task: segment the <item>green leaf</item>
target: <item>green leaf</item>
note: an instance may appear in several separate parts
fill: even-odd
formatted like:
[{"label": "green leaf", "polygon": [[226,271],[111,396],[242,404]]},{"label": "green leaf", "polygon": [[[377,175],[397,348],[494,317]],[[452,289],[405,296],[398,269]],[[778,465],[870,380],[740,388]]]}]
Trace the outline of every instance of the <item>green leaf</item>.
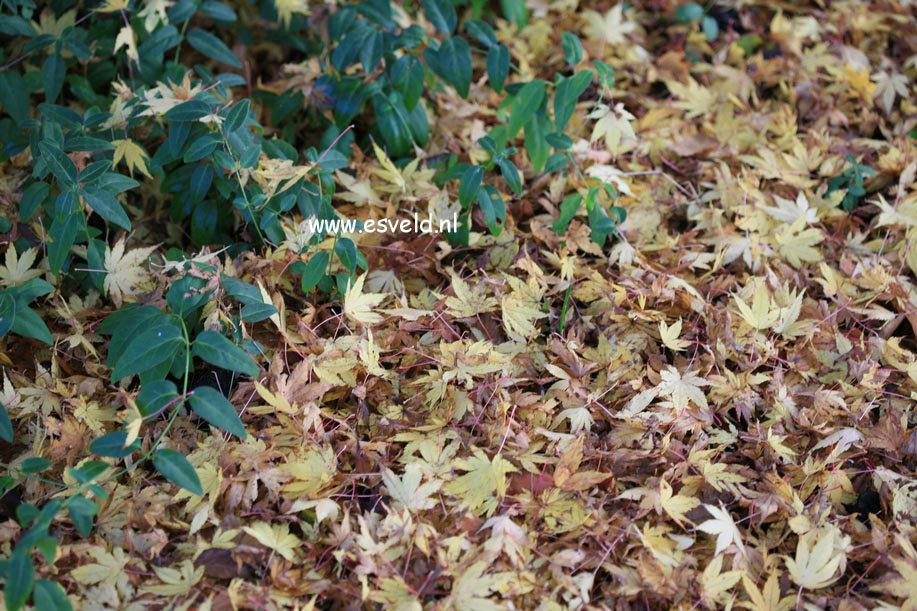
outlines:
[{"label": "green leaf", "polygon": [[36,609],[40,609],[43,611],[72,611],[73,607],[70,601],[62,587],[54,581],[42,579],[36,582],[34,588],[34,594],[33,598]]},{"label": "green leaf", "polygon": [[211,113],[211,107],[203,101],[191,99],[172,108],[164,114],[164,118],[170,121],[177,122],[190,122],[195,121]]},{"label": "green leaf", "polygon": [[29,101],[28,91],[24,81],[19,73],[13,69],[0,72],[0,104],[2,104],[4,111],[10,115],[17,125],[28,119],[30,106]]},{"label": "green leaf", "polygon": [[77,174],[77,168],[75,164],[57,145],[42,140],[38,145],[39,150],[42,159],[58,182],[62,189],[66,190],[73,186],[76,182]]},{"label": "green leaf", "polygon": [[555,92],[554,105],[555,124],[557,132],[562,132],[573,115],[579,98],[585,91],[592,81],[594,74],[588,70],[584,70],[562,80],[558,85]]},{"label": "green leaf", "polygon": [[241,310],[241,319],[246,322],[258,322],[269,318],[277,313],[277,309],[273,305],[264,303],[252,303],[244,306]]},{"label": "green leaf", "polygon": [[29,457],[22,462],[20,469],[25,475],[39,473],[51,467],[53,463],[49,460],[41,457]]},{"label": "green leaf", "polygon": [[0,401],[0,438],[12,444],[14,431],[8,412],[5,406]]},{"label": "green leaf", "polygon": [[168,380],[157,380],[143,385],[135,400],[138,410],[143,417],[146,418],[161,411],[164,407],[175,399],[178,395],[177,389],[174,383]]},{"label": "green leaf", "polygon": [[125,447],[125,443],[128,435],[126,431],[121,430],[111,432],[96,439],[90,444],[90,451],[98,456],[116,458],[122,458],[130,455],[139,448],[139,444],[137,440],[129,446]]},{"label": "green leaf", "polygon": [[189,400],[191,408],[196,414],[212,425],[227,431],[244,440],[247,434],[239,416],[232,404],[216,389],[206,386],[202,386],[195,389]]},{"label": "green leaf", "polygon": [[453,86],[462,98],[466,98],[469,91],[472,75],[471,51],[466,41],[462,38],[452,37],[443,41],[438,50],[427,49],[424,53],[432,70],[445,81]]},{"label": "green leaf", "polygon": [[376,124],[392,157],[402,157],[410,153],[412,145],[412,136],[406,110],[400,100],[400,94],[394,91],[390,97],[380,93],[374,97],[373,102],[376,115]]},{"label": "green leaf", "polygon": [[132,229],[130,220],[121,204],[115,196],[105,191],[90,189],[82,189],[81,194],[86,201],[97,214],[110,223],[117,225],[129,231]]},{"label": "green leaf", "polygon": [[366,35],[363,40],[360,50],[360,59],[364,69],[367,74],[372,72],[379,63],[383,55],[384,43],[382,32],[375,28],[371,27],[366,29]]},{"label": "green leaf", "polygon": [[600,81],[605,88],[612,89],[615,83],[616,77],[614,68],[605,62],[596,59],[593,64],[597,71]]},{"label": "green leaf", "polygon": [[165,362],[171,360],[184,343],[181,326],[175,318],[170,316],[162,320],[157,321],[149,327],[139,332],[127,347],[116,363],[112,373],[112,382],[116,381],[131,375],[137,374],[152,369]]},{"label": "green leaf", "polygon": [[708,41],[715,41],[719,33],[719,27],[717,22],[712,16],[704,16],[702,23],[702,30]]},{"label": "green leaf", "polygon": [[487,70],[488,78],[494,90],[498,93],[502,92],[504,84],[509,74],[510,62],[510,53],[508,48],[501,43],[491,47],[487,56]]},{"label": "green leaf", "polygon": [[582,45],[578,37],[574,34],[570,32],[564,32],[562,35],[562,48],[566,61],[572,66],[576,65],[583,59],[583,50]]},{"label": "green leaf", "polygon": [[57,53],[49,54],[45,61],[42,72],[42,78],[45,92],[46,100],[51,103],[55,102],[60,94],[64,80],[66,68],[65,62],[61,56]]},{"label": "green leaf", "polygon": [[242,69],[243,65],[227,46],[216,36],[198,28],[193,28],[187,35],[187,42],[195,49],[206,56],[219,62],[224,63],[238,69]]},{"label": "green leaf", "polygon": [[484,214],[486,224],[493,235],[498,235],[501,233],[506,216],[505,204],[499,192],[492,185],[484,185],[480,190],[478,194],[478,202]]},{"label": "green leaf", "polygon": [[242,373],[255,378],[259,372],[259,367],[249,355],[221,334],[211,330],[207,330],[200,333],[194,341],[192,351],[194,355],[217,367]]},{"label": "green leaf", "polygon": [[579,210],[583,199],[582,195],[578,193],[573,193],[565,198],[561,203],[560,208],[560,216],[552,225],[552,229],[559,235],[565,233],[568,226]]},{"label": "green leaf", "polygon": [[231,107],[227,113],[225,120],[223,124],[223,128],[226,133],[231,133],[243,127],[247,119],[250,112],[250,100],[246,98]]},{"label": "green leaf", "polygon": [[426,18],[437,30],[446,34],[451,34],[455,28],[457,23],[457,17],[455,9],[450,0],[421,0],[421,4]]},{"label": "green leaf", "polygon": [[483,177],[483,167],[479,166],[470,166],[463,174],[460,183],[458,195],[460,203],[463,209],[467,209],[470,204],[477,199],[480,190]]},{"label": "green leaf", "polygon": [[675,17],[678,22],[683,23],[687,23],[699,20],[704,16],[704,11],[702,6],[695,2],[689,2],[678,7],[675,12]]},{"label": "green leaf", "polygon": [[550,127],[549,120],[542,114],[535,114],[525,126],[525,147],[533,168],[536,172],[540,172],[543,168],[550,154],[551,147],[547,142],[545,137]]},{"label": "green leaf", "polygon": [[508,185],[517,197],[521,196],[523,187],[521,174],[513,162],[507,159],[500,159],[497,163],[501,170],[501,172]]},{"label": "green leaf", "polygon": [[171,449],[159,449],[153,454],[152,461],[155,468],[160,473],[169,481],[198,496],[203,496],[202,485],[196,472],[190,462],[180,453]]},{"label": "green leaf", "polygon": [[16,611],[24,606],[33,590],[35,575],[34,568],[30,558],[26,552],[17,548],[9,562],[7,568],[6,583],[4,587],[4,600],[9,611]]},{"label": "green leaf", "polygon": [[94,517],[98,513],[99,509],[96,503],[81,495],[77,495],[72,497],[68,500],[67,505],[70,517],[80,534],[84,537],[88,537],[92,530]]},{"label": "green leaf", "polygon": [[465,31],[472,36],[488,49],[498,44],[495,32],[491,26],[487,23],[477,19],[465,21],[464,25]]},{"label": "green leaf", "polygon": [[79,482],[85,484],[93,481],[106,472],[111,467],[108,463],[96,460],[91,460],[84,462],[79,468],[70,468],[67,470],[71,476]]},{"label": "green leaf", "polygon": [[545,98],[545,81],[541,80],[532,80],[521,88],[514,98],[513,104],[509,119],[507,137],[511,139],[515,138],[519,131],[535,114],[541,106]]},{"label": "green leaf", "polygon": [[221,136],[216,133],[205,133],[193,140],[184,151],[183,162],[187,164],[203,159],[211,155],[222,142]]},{"label": "green leaf", "polygon": [[223,3],[212,0],[206,0],[201,6],[202,13],[215,20],[227,22],[235,22],[237,19],[236,13],[230,7]]},{"label": "green leaf", "polygon": [[392,82],[392,87],[401,94],[406,109],[411,112],[417,104],[423,92],[424,78],[424,70],[420,60],[411,55],[404,55],[396,60],[392,66],[389,75]]},{"label": "green leaf", "polygon": [[5,291],[0,293],[0,339],[8,334],[15,323],[17,306],[16,301],[12,295]]},{"label": "green leaf", "polygon": [[318,284],[327,271],[330,258],[330,253],[327,251],[320,251],[313,256],[302,268],[301,289],[304,293],[310,293]]},{"label": "green leaf", "polygon": [[53,345],[54,341],[49,329],[40,316],[34,311],[26,307],[17,307],[15,318],[11,327],[12,331],[24,337],[32,338],[40,341],[48,345]]},{"label": "green leaf", "polygon": [[526,6],[525,0],[500,0],[501,8],[505,19],[514,23],[520,29],[524,28],[528,21],[528,10]]}]

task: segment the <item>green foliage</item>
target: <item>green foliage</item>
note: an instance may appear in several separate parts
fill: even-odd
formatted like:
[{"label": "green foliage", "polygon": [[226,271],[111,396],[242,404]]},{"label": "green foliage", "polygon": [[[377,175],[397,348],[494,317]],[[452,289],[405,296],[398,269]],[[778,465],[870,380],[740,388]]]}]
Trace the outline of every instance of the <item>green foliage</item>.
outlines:
[{"label": "green foliage", "polygon": [[[306,15],[265,0],[240,5],[186,0],[169,5],[164,16],[142,11],[137,0],[113,0],[88,8],[61,2],[39,7],[30,0],[11,0],[3,4],[0,27],[6,42],[0,53],[0,162],[28,154],[31,168],[23,177],[15,218],[3,219],[2,230],[39,225],[42,232],[25,232],[22,245],[44,249],[53,285],[37,277],[0,290],[0,338],[12,333],[53,346],[53,332],[32,307],[34,301],[61,289],[98,292],[114,310],[96,330],[110,339],[106,358],[111,384],[140,383],[132,414],[122,427],[91,440],[89,451],[98,457],[66,472],[75,484],[61,484],[66,493],[39,506],[23,504],[17,516],[24,531],[0,571],[7,608],[70,609],[65,593],[53,582],[35,579],[35,561],[53,562],[56,540],[49,527],[59,515],[66,515],[80,534],[87,537],[106,494],[101,484],[148,460],[165,479],[197,495],[203,492],[195,470],[181,453],[161,445],[183,406],[210,425],[245,440],[246,430],[232,403],[215,388],[190,386],[194,370],[209,366],[248,376],[257,376],[256,343],[244,340],[242,325],[261,322],[279,313],[259,289],[209,266],[188,261],[184,253],[205,246],[225,247],[231,257],[286,240],[282,220],[296,214],[306,219],[336,220],[334,172],[348,168],[354,147],[366,148],[375,139],[400,168],[430,139],[430,108],[447,87],[465,99],[483,73],[496,93],[505,96],[497,111],[501,123],[478,142],[488,159],[463,163],[454,155],[438,168],[434,181],[457,184],[462,226],[447,237],[455,244],[467,244],[474,217],[496,236],[506,226],[507,206],[501,186],[518,198],[534,174],[577,171],[565,132],[578,103],[596,78],[605,90],[614,86],[614,70],[598,60],[594,70],[575,71],[585,52],[577,35],[563,34],[563,53],[573,72],[554,81],[514,81],[510,49],[499,41],[490,20],[499,15],[521,29],[529,22],[528,8],[523,0],[501,0],[498,7],[472,0],[469,12],[450,0],[421,0],[404,8],[412,19],[422,17],[434,27],[404,26],[390,3],[370,0],[337,6],[317,28]],[[170,226],[172,250],[164,263],[174,274],[162,301],[125,305],[113,279],[132,276],[122,234]],[[328,236],[314,235],[288,269],[300,278],[300,290],[343,294],[354,276],[369,267],[365,256],[349,238],[336,234],[331,250],[313,248]],[[234,43],[256,44],[263,39],[293,49],[318,67],[309,87],[277,93],[264,89],[253,93]],[[624,216],[593,188],[566,197],[555,230],[562,233],[584,204],[594,239],[602,245]],[[48,460],[32,456],[0,481],[3,491],[53,468]],[[237,313],[215,325],[204,320],[207,303],[224,299],[238,301]],[[16,432],[5,407],[0,404],[0,438],[12,443]],[[146,439],[143,424],[162,416],[167,423],[154,439]]]},{"label": "green foliage", "polygon": [[679,6],[675,12],[675,17],[678,22],[686,24],[691,23],[700,23],[701,29],[708,41],[714,41],[719,34],[719,24],[713,16],[706,14],[707,9],[695,2],[689,2]]},{"label": "green foliage", "polygon": [[864,177],[871,177],[876,175],[875,170],[858,162],[852,155],[848,155],[847,160],[850,165],[843,173],[830,179],[826,193],[826,197],[839,190],[844,190],[845,194],[840,205],[845,211],[850,212],[860,205],[862,198],[867,194],[864,185]]}]

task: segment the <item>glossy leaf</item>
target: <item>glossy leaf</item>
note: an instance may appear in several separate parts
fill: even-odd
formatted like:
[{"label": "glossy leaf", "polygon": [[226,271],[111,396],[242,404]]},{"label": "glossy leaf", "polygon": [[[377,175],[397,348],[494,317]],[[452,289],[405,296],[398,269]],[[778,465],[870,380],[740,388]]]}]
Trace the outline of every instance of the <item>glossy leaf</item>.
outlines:
[{"label": "glossy leaf", "polygon": [[197,387],[189,399],[190,407],[196,414],[212,425],[227,431],[244,440],[248,436],[238,414],[233,406],[220,392],[213,388],[205,386]]},{"label": "glossy leaf", "polygon": [[203,496],[203,489],[199,477],[190,462],[180,453],[172,449],[159,449],[152,455],[152,462],[157,471],[163,475],[167,480],[196,495]]}]

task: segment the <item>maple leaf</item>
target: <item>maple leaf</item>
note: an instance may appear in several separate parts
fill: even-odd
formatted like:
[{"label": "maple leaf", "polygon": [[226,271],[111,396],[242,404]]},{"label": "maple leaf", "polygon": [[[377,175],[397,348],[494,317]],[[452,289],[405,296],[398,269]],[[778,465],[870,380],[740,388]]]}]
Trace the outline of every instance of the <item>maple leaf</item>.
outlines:
[{"label": "maple leaf", "polygon": [[38,248],[31,248],[24,251],[21,256],[17,252],[15,244],[10,243],[7,248],[5,255],[5,265],[0,266],[0,282],[3,286],[12,287],[18,286],[34,278],[41,277],[45,271],[38,269],[32,269],[38,253]]},{"label": "maple leaf", "polygon": [[126,240],[121,238],[111,247],[106,246],[104,261],[104,266],[107,273],[104,282],[103,287],[117,307],[120,307],[125,298],[132,299],[137,296],[147,287],[152,278],[146,265],[152,253],[156,250],[156,246],[134,249],[125,253]]},{"label": "maple leaf", "polygon": [[829,586],[842,576],[837,571],[844,558],[844,551],[837,549],[842,543],[839,530],[835,527],[831,527],[819,532],[814,530],[806,533],[799,538],[796,550],[795,558],[785,557],[786,565],[791,577],[796,584],[805,589],[819,589]]},{"label": "maple leaf", "polygon": [[680,100],[673,105],[678,108],[685,110],[687,118],[693,118],[708,115],[716,103],[717,99],[716,93],[702,86],[693,78],[689,78],[687,86],[677,81],[665,81],[667,88]]},{"label": "maple leaf", "polygon": [[[912,611],[917,608],[917,559],[917,555],[910,555],[910,560],[896,556],[890,559],[897,573],[893,578],[873,586],[873,590],[881,591],[905,601],[901,608],[907,611]],[[914,551],[914,547],[899,534],[895,536],[899,546],[903,548],[906,554]]]},{"label": "maple leaf", "polygon": [[363,289],[366,273],[353,280],[344,297],[344,313],[352,321],[366,325],[376,324],[383,320],[382,314],[372,311],[386,298],[386,294],[376,293],[363,293]]},{"label": "maple leaf", "polygon": [[660,480],[659,506],[679,525],[683,525],[683,521],[687,519],[685,514],[699,505],[700,501],[696,498],[680,494],[673,494],[673,487],[665,480]]},{"label": "maple leaf", "polygon": [[113,170],[123,158],[128,168],[130,175],[133,176],[133,170],[137,170],[150,179],[152,176],[147,168],[148,157],[144,149],[132,140],[128,139],[119,139],[111,141],[114,146],[112,165]]},{"label": "maple leaf", "polygon": [[145,0],[145,7],[139,11],[138,15],[144,19],[144,28],[148,33],[152,33],[158,26],[159,24],[168,25],[168,9],[176,3],[172,0]]},{"label": "maple leaf", "polygon": [[625,3],[619,3],[609,10],[604,16],[593,10],[587,10],[582,13],[583,31],[587,38],[613,45],[626,43],[626,35],[637,30],[638,24],[632,21],[624,19]]},{"label": "maple leaf", "polygon": [[392,609],[394,611],[422,611],[423,607],[417,597],[399,575],[385,578],[381,581],[379,589],[370,593],[368,598],[373,601],[384,604],[386,608]]},{"label": "maple leaf", "polygon": [[478,284],[472,287],[456,274],[451,271],[452,287],[454,296],[447,297],[445,303],[448,313],[456,318],[470,318],[482,313],[491,311],[499,305],[496,299],[487,295],[486,288],[482,285]]},{"label": "maple leaf", "polygon": [[637,138],[632,124],[636,117],[625,109],[623,103],[618,103],[613,110],[601,104],[587,118],[598,119],[589,138],[592,143],[604,139],[607,148],[614,158],[633,149],[637,143]]},{"label": "maple leaf", "polygon": [[681,411],[686,410],[690,402],[704,409],[708,408],[707,400],[701,387],[708,386],[709,382],[695,375],[693,371],[686,372],[683,376],[676,368],[670,366],[660,372],[661,381],[657,388],[659,394],[670,397],[674,409]]},{"label": "maple leaf", "polygon": [[752,306],[750,308],[747,303],[738,296],[734,296],[737,305],[741,316],[752,328],[760,331],[771,328],[777,321],[780,316],[780,310],[777,308],[773,308],[765,286],[761,283],[757,283],[753,298]]},{"label": "maple leaf", "polygon": [[724,508],[711,505],[704,505],[704,507],[710,514],[713,518],[698,525],[697,528],[705,533],[717,536],[716,547],[714,554],[719,555],[734,543],[740,551],[744,553],[744,546],[741,538],[741,534],[731,516]]},{"label": "maple leaf", "polygon": [[310,10],[306,0],[274,0],[275,7],[281,22],[288,29],[294,14],[308,15]]},{"label": "maple leaf", "polygon": [[891,114],[894,104],[895,98],[899,96],[906,99],[909,94],[909,89],[910,81],[906,75],[898,73],[889,73],[884,71],[880,71],[872,76],[876,84],[873,94],[873,98],[881,103],[882,107],[887,114]]},{"label": "maple leaf", "polygon": [[743,577],[743,572],[736,570],[722,572],[723,556],[716,556],[706,567],[701,576],[701,583],[704,597],[711,602],[717,602]]},{"label": "maple leaf", "polygon": [[142,587],[143,591],[164,596],[176,596],[187,595],[202,578],[205,570],[204,565],[196,568],[190,559],[185,559],[178,568],[152,566],[157,578],[164,583],[160,585],[149,585]]},{"label": "maple leaf", "polygon": [[477,562],[466,569],[456,580],[452,587],[447,607],[460,611],[500,611],[506,607],[503,605],[499,605],[487,597],[512,580],[512,573],[507,572],[488,574],[484,574],[490,565],[486,562]]},{"label": "maple leaf", "polygon": [[775,234],[775,240],[779,246],[778,251],[793,267],[799,268],[802,262],[817,262],[823,259],[822,253],[814,247],[824,239],[821,230],[814,227],[806,228],[806,221],[805,217],[800,217],[793,224],[784,226]]},{"label": "maple leaf", "polygon": [[660,321],[659,326],[660,335],[664,345],[670,349],[677,352],[685,349],[690,346],[690,342],[678,339],[681,334],[682,328],[682,320],[680,319],[670,327],[665,321]]},{"label": "maple leaf", "polygon": [[113,53],[117,53],[121,47],[125,47],[128,58],[136,62],[139,60],[139,55],[136,44],[136,38],[132,27],[126,25],[120,29],[115,41],[115,45]]},{"label": "maple leaf", "polygon": [[373,147],[375,155],[382,168],[373,168],[369,173],[382,179],[389,185],[380,186],[380,191],[391,193],[405,193],[408,189],[408,185],[404,175],[394,164],[382,149],[373,141]]},{"label": "maple leaf", "polygon": [[481,448],[474,447],[472,458],[456,460],[456,466],[467,473],[447,483],[442,487],[446,493],[458,497],[471,510],[476,512],[480,511],[489,515],[494,512],[507,489],[506,474],[517,470],[513,465],[496,453],[491,461]]},{"label": "maple leaf", "polygon": [[541,310],[541,301],[543,297],[543,291],[533,280],[525,284],[521,280],[507,275],[507,280],[512,288],[511,293],[503,297],[501,301],[502,317],[507,334],[521,336],[525,338],[531,338],[538,334],[538,330],[533,323],[537,320],[546,318],[547,314]]},{"label": "maple leaf", "polygon": [[765,583],[763,590],[759,590],[757,586],[744,572],[742,578],[743,586],[751,602],[743,602],[738,604],[754,611],[789,611],[796,606],[796,596],[781,597],[778,573],[771,573]]},{"label": "maple leaf", "polygon": [[265,522],[258,522],[250,526],[243,527],[243,531],[251,536],[264,546],[276,552],[288,560],[293,560],[295,557],[295,550],[302,545],[302,541],[296,536],[290,533],[289,526],[287,523],[274,524],[269,524]]},{"label": "maple leaf", "polygon": [[424,471],[421,466],[415,463],[406,465],[403,477],[399,478],[390,469],[384,468],[382,472],[383,482],[390,496],[393,500],[395,509],[405,508],[412,511],[420,511],[432,508],[437,504],[437,500],[430,497],[441,488],[441,481],[435,480],[421,484]]}]

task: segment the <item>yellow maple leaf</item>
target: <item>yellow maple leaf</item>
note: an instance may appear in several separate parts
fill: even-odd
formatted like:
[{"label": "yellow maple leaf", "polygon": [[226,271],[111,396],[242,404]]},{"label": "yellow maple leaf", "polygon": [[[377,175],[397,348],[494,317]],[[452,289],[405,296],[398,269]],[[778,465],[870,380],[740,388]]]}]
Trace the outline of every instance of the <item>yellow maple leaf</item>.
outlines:
[{"label": "yellow maple leaf", "polygon": [[20,257],[14,244],[10,242],[5,255],[5,265],[0,266],[0,282],[3,286],[12,287],[18,286],[26,282],[31,279],[41,277],[45,271],[38,269],[32,269],[38,253],[38,248],[31,248],[24,251]]},{"label": "yellow maple leaf", "polygon": [[694,118],[709,115],[717,101],[717,94],[713,91],[702,86],[693,78],[689,78],[687,85],[673,80],[664,81],[667,87],[679,100],[673,106],[685,110],[687,118]]},{"label": "yellow maple leaf", "polygon": [[659,326],[660,336],[665,346],[674,351],[680,351],[686,349],[691,343],[687,341],[678,339],[681,334],[682,328],[682,319],[680,319],[670,327],[664,321],[660,321]]},{"label": "yellow maple leaf", "polygon": [[625,4],[622,2],[610,9],[604,16],[593,10],[587,10],[582,13],[583,31],[587,38],[591,40],[601,41],[610,45],[622,44],[626,42],[626,35],[638,29],[638,23],[624,19],[624,10]]},{"label": "yellow maple leaf", "polygon": [[633,149],[637,143],[636,133],[632,124],[636,117],[626,110],[623,104],[619,102],[613,110],[604,105],[600,105],[597,109],[588,115],[588,118],[598,118],[589,141],[594,142],[604,139],[608,150],[614,158]]},{"label": "yellow maple leaf", "polygon": [[487,296],[485,286],[478,284],[472,287],[450,269],[452,281],[451,286],[455,295],[446,298],[445,304],[450,315],[456,318],[469,318],[481,313],[492,311],[499,303],[493,297]]},{"label": "yellow maple leaf", "polygon": [[795,558],[785,557],[787,568],[791,577],[796,584],[805,589],[819,589],[829,586],[842,576],[838,570],[845,557],[844,542],[837,527],[829,527],[821,532],[815,531],[810,531],[800,537],[797,544]]},{"label": "yellow maple leaf", "polygon": [[412,463],[405,466],[404,475],[400,478],[389,469],[383,467],[382,474],[383,482],[393,503],[395,509],[405,508],[411,511],[420,511],[432,508],[437,504],[437,499],[431,496],[441,488],[441,482],[435,479],[421,484],[424,472],[422,466],[416,463]]},{"label": "yellow maple leaf", "polygon": [[295,559],[295,550],[302,545],[302,541],[296,536],[290,533],[289,525],[285,523],[275,524],[272,525],[265,522],[259,522],[250,527],[243,527],[243,531],[257,540],[258,542],[279,554],[289,561]]},{"label": "yellow maple leaf", "polygon": [[354,280],[345,294],[344,301],[344,313],[352,321],[366,325],[375,324],[383,320],[383,316],[373,310],[387,297],[383,293],[363,293],[363,288],[366,275],[365,273]]},{"label": "yellow maple leaf", "polygon": [[134,298],[146,288],[151,281],[151,277],[146,264],[152,253],[156,250],[156,246],[134,249],[125,253],[125,239],[121,238],[111,247],[106,246],[104,261],[104,266],[107,273],[103,286],[115,304],[120,307],[125,298]]},{"label": "yellow maple leaf", "polygon": [[766,287],[761,283],[757,283],[751,307],[743,300],[739,296],[734,296],[737,305],[741,316],[752,328],[759,331],[771,328],[780,318],[781,312],[779,308],[772,307],[772,304],[768,296]]},{"label": "yellow maple leaf", "polygon": [[104,12],[102,13],[125,11],[129,9],[130,0],[108,0],[100,7],[96,9],[99,12]]},{"label": "yellow maple leaf", "polygon": [[380,191],[392,193],[403,193],[407,191],[408,187],[407,182],[403,174],[394,164],[382,149],[373,141],[374,154],[382,167],[370,169],[370,173],[382,179],[389,184],[379,188]]},{"label": "yellow maple leaf", "polygon": [[868,69],[859,69],[849,64],[844,66],[842,73],[845,81],[858,96],[865,101],[872,102],[873,96],[876,86],[870,79],[870,74]]},{"label": "yellow maple leaf", "polygon": [[284,26],[288,28],[294,14],[308,15],[310,11],[306,0],[275,0],[275,7],[281,22]]},{"label": "yellow maple leaf", "polygon": [[152,177],[147,167],[148,157],[145,151],[140,145],[129,139],[121,139],[117,140],[113,140],[114,150],[112,165],[113,170],[117,166],[120,161],[124,160],[128,168],[130,175],[133,176],[133,171],[136,169],[149,178],[153,178]]},{"label": "yellow maple leaf", "polygon": [[158,579],[164,583],[160,585],[151,585],[142,587],[143,591],[164,596],[178,596],[187,595],[203,576],[205,570],[204,566],[195,567],[193,562],[189,559],[185,559],[181,564],[179,569],[168,567],[152,567]]},{"label": "yellow maple leaf", "polygon": [[481,449],[474,448],[474,456],[468,459],[461,459],[456,461],[457,467],[467,473],[446,484],[443,489],[446,493],[460,498],[469,509],[475,512],[482,511],[489,515],[494,512],[507,489],[506,474],[517,471],[515,467],[497,453],[491,461]]},{"label": "yellow maple leaf", "polygon": [[139,61],[139,54],[137,48],[135,35],[132,29],[128,24],[120,29],[118,35],[116,36],[113,54],[117,53],[121,47],[125,47],[128,58],[134,61]]},{"label": "yellow maple leaf", "polygon": [[677,523],[683,526],[683,520],[687,519],[685,514],[699,505],[700,501],[696,498],[680,494],[673,494],[673,490],[670,484],[664,480],[660,480],[660,489],[659,502],[662,509]]}]

